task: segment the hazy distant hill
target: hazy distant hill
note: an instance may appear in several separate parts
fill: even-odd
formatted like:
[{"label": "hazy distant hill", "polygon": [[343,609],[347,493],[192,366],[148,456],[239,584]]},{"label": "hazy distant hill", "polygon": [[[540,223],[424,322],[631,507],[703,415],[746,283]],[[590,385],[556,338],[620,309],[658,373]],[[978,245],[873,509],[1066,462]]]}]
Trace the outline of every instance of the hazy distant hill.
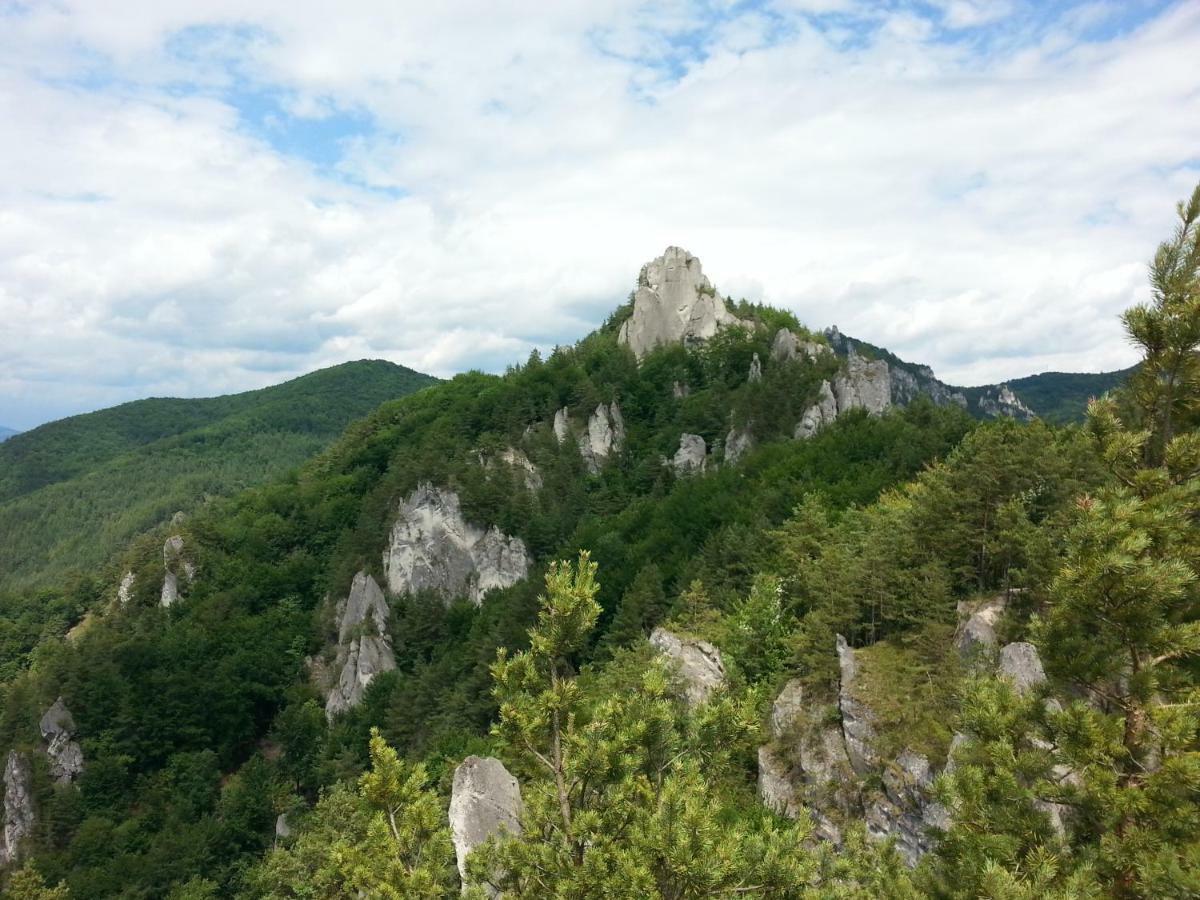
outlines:
[{"label": "hazy distant hill", "polygon": [[348,424],[385,402],[436,382],[434,378],[385,361],[363,360],[321,370],[270,388],[207,399],[147,399],[53,422],[14,436],[0,447],[0,585],[47,581],[64,572],[99,563],[134,536],[182,509],[190,509],[209,496],[225,495],[276,476],[310,458],[334,440]]},{"label": "hazy distant hill", "polygon": [[0,426],[0,443],[20,433],[19,431],[4,426]]}]

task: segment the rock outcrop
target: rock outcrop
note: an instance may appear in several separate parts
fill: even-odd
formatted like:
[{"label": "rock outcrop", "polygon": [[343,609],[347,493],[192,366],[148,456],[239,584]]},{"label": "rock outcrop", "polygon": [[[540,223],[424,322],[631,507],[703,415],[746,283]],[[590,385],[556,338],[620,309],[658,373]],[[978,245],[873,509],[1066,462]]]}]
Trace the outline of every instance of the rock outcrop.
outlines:
[{"label": "rock outcrop", "polygon": [[[498,759],[487,757],[470,756],[457,767],[454,773],[449,811],[449,818],[459,873],[465,890],[467,886],[467,858],[473,850],[493,836],[505,833],[512,835],[520,835],[522,804],[519,784]],[[498,894],[490,885],[483,885],[485,892],[494,898]]]},{"label": "rock outcrop", "polygon": [[677,380],[673,382],[672,389],[672,394],[675,399],[683,399],[690,395],[690,388],[688,384]]},{"label": "rock outcrop", "polygon": [[395,595],[430,590],[447,601],[465,596],[478,605],[488,591],[509,586],[525,578],[532,561],[522,539],[501,533],[496,527],[484,528],[464,520],[457,494],[425,483],[416,488],[400,505],[383,558],[383,565],[388,587]]},{"label": "rock outcrop", "polygon": [[[160,606],[169,607],[179,600],[181,585],[190,585],[195,576],[195,567],[185,553],[185,543],[182,535],[176,534],[167,538],[163,546],[164,579],[160,594]],[[178,524],[177,519],[173,519],[173,524]]]},{"label": "rock outcrop", "polygon": [[619,334],[620,343],[628,345],[639,360],[657,346],[681,342],[689,346],[712,338],[720,328],[739,323],[702,271],[700,260],[679,247],[668,247],[663,255],[646,264],[640,272],[631,315],[622,325]]},{"label": "rock outcrop", "polygon": [[946,808],[931,797],[930,793],[935,776],[925,756],[906,751],[899,756],[892,765],[886,766],[882,774],[883,795],[876,798],[867,808],[866,817],[868,837],[880,841],[895,839],[896,849],[910,867],[914,867],[923,855],[931,849],[936,841],[938,830],[946,830],[950,823],[950,815]]},{"label": "rock outcrop", "polygon": [[958,607],[960,624],[955,636],[955,646],[963,660],[971,660],[994,650],[997,640],[995,629],[1007,606],[1007,597],[1004,593],[975,602],[961,602]]},{"label": "rock outcrop", "polygon": [[778,330],[773,340],[771,352],[771,360],[778,362],[785,362],[803,356],[815,360],[832,352],[829,346],[813,341],[805,341],[788,329],[783,328]]},{"label": "rock outcrop", "polygon": [[1005,645],[999,652],[999,673],[1013,684],[1017,693],[1023,695],[1032,691],[1047,680],[1039,654],[1035,646],[1027,642],[1016,642]]},{"label": "rock outcrop", "polygon": [[560,445],[566,442],[571,436],[571,432],[570,417],[566,408],[561,408],[555,414],[553,422],[553,432],[557,441]]},{"label": "rock outcrop", "polygon": [[531,462],[525,452],[513,447],[507,447],[499,452],[495,458],[481,451],[478,454],[479,463],[487,470],[495,470],[499,464],[507,467],[520,477],[524,484],[526,489],[532,493],[542,489],[543,481],[541,473],[537,466]]},{"label": "rock outcrop", "polygon": [[754,353],[752,359],[748,374],[748,382],[752,383],[761,382],[762,378],[762,365],[758,353]]},{"label": "rock outcrop", "polygon": [[22,858],[23,844],[33,831],[35,820],[31,767],[28,758],[17,750],[11,750],[8,755],[4,772],[3,830],[0,834],[0,866],[16,863]]},{"label": "rock outcrop", "polygon": [[817,401],[805,411],[796,427],[794,435],[796,439],[806,439],[816,434],[820,429],[829,425],[835,420],[838,414],[837,402],[829,382],[824,380],[820,386]]},{"label": "rock outcrop", "polygon": [[884,360],[869,361],[853,353],[846,361],[846,370],[835,378],[832,389],[837,402],[837,414],[844,414],[851,409],[862,408],[872,415],[880,414],[891,406],[891,383],[888,365]]},{"label": "rock outcrop", "polygon": [[126,571],[123,576],[118,586],[117,595],[118,602],[122,605],[127,604],[132,597],[132,593],[135,582],[135,574],[131,571]]},{"label": "rock outcrop", "polygon": [[608,457],[622,448],[625,440],[625,425],[618,403],[614,401],[610,404],[600,404],[589,418],[587,431],[579,437],[579,449],[589,471],[596,475]]},{"label": "rock outcrop", "polygon": [[879,766],[879,760],[872,745],[874,740],[873,713],[857,695],[862,686],[857,683],[858,669],[855,653],[841,634],[836,636],[836,649],[840,671],[839,690],[839,707],[841,712],[842,728],[848,758],[855,772],[864,776]]},{"label": "rock outcrop", "polygon": [[656,627],[650,637],[650,644],[670,661],[676,669],[682,683],[685,698],[689,706],[695,707],[703,704],[714,691],[724,686],[726,682],[726,671],[720,651],[707,641],[690,638],[682,638],[664,628]]},{"label": "rock outcrop", "polygon": [[703,437],[693,434],[685,433],[680,436],[680,444],[672,459],[672,467],[677,476],[681,476],[702,473],[706,470],[707,452],[707,447]]},{"label": "rock outcrop", "polygon": [[732,428],[726,437],[724,444],[724,462],[731,464],[735,463],[754,446],[753,438],[748,427],[743,429]]},{"label": "rock outcrop", "polygon": [[40,721],[40,732],[46,744],[46,752],[50,765],[50,773],[58,784],[69,784],[83,771],[84,761],[81,747],[74,739],[76,728],[73,717],[60,696],[43,715]]},{"label": "rock outcrop", "polygon": [[1008,417],[1023,421],[1031,421],[1037,415],[1017,397],[1007,384],[1001,384],[995,388],[989,389],[979,397],[978,404],[979,410],[986,415],[997,418]]},{"label": "rock outcrop", "polygon": [[395,669],[396,664],[388,627],[389,610],[381,588],[370,575],[361,571],[355,575],[348,596],[337,605],[338,649],[334,670],[339,674],[327,697],[326,715],[329,720],[360,703],[368,686],[378,673]]}]

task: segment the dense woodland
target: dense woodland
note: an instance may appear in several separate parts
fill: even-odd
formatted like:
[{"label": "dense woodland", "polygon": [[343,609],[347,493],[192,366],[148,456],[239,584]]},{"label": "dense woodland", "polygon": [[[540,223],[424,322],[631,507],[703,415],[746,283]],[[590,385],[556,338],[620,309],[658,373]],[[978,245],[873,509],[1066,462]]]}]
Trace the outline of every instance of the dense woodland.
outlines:
[{"label": "dense woodland", "polygon": [[[1200,586],[1200,362],[1200,188],[1150,266],[1153,302],[1125,313],[1125,329],[1145,355],[1128,382],[1091,406],[1085,426],[971,420],[961,409],[919,401],[881,416],[852,412],[805,442],[790,439],[795,422],[839,364],[832,355],[767,364],[760,382],[746,378],[754,353],[766,361],[777,328],[803,329],[786,313],[742,306],[759,327],[729,328],[700,348],[662,347],[639,363],[615,336],[628,307],[575,346],[532,358],[499,377],[473,373],[380,406],[309,463],[279,479],[199,507],[182,526],[198,575],[183,600],[166,610],[157,604],[165,529],[150,530],[73,580],[12,600],[31,621],[3,616],[1,747],[37,748],[39,716],[60,695],[74,712],[87,766],[75,785],[56,785],[34,752],[38,823],[26,866],[6,874],[12,897],[453,897],[460,890],[445,812],[453,769],[469,753],[499,757],[522,782],[523,835],[473,853],[472,871],[513,897],[1190,897],[1200,895]],[[970,735],[936,785],[953,823],[915,870],[852,823],[840,848],[814,840],[809,821],[775,815],[757,797],[755,757],[774,695],[793,677],[816,699],[836,693],[835,635],[859,649],[886,750],[918,749],[944,767],[956,732]],[[396,501],[425,480],[457,490],[468,517],[522,537],[539,565],[529,578],[474,605],[419,595],[388,598],[398,667],[372,680],[364,703],[327,725],[311,662],[329,651],[332,605],[360,569],[376,575]],[[988,671],[964,666],[951,648],[958,604],[1005,591],[1012,598],[999,629],[1039,647],[1050,682],[1025,696]],[[722,648],[730,684],[703,707],[688,708],[645,636],[659,623]],[[617,399],[629,433],[623,450],[594,476],[549,426],[560,407],[577,416]],[[684,478],[663,464],[686,431],[719,448],[732,427],[751,431],[756,447],[736,463]],[[513,470],[480,465],[480,455],[519,445],[539,469],[544,487],[532,491]],[[1040,803],[1069,809],[1069,829],[1056,833]],[[114,601],[123,571],[138,573],[129,603]],[[291,836],[275,838],[280,812],[293,824]]]}]

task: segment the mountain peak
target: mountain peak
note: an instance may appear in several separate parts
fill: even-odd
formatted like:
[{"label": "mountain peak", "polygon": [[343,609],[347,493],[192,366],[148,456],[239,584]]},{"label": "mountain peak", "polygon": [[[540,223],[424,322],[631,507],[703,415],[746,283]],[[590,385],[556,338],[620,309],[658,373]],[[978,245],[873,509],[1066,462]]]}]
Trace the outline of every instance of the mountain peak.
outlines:
[{"label": "mountain peak", "polygon": [[619,338],[621,343],[629,345],[639,359],[659,345],[682,342],[686,344],[700,342],[711,338],[722,326],[739,323],[703,272],[699,258],[679,246],[669,246],[662,255],[646,263],[640,270],[632,315],[621,327]]}]

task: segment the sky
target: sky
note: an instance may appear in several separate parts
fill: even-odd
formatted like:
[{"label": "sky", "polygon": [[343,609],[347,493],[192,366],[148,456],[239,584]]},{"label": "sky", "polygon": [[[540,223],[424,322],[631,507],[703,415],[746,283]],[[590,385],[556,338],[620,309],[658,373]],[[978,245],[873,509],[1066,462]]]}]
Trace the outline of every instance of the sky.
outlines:
[{"label": "sky", "polygon": [[255,388],[349,359],[384,358],[443,377],[472,367],[491,372],[587,334],[629,295],[641,265],[676,244],[693,252],[720,292],[791,309],[813,329],[835,325],[961,384],[989,383],[1042,371],[1107,371],[1136,361],[1116,316],[1148,296],[1145,265],[1171,228],[1175,202],[1200,181],[1200,1],[849,0],[460,2],[261,0],[0,0],[0,424],[16,428],[145,396],[203,396]]}]

